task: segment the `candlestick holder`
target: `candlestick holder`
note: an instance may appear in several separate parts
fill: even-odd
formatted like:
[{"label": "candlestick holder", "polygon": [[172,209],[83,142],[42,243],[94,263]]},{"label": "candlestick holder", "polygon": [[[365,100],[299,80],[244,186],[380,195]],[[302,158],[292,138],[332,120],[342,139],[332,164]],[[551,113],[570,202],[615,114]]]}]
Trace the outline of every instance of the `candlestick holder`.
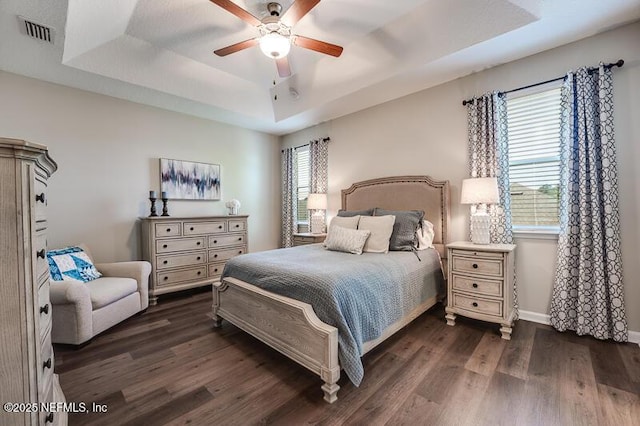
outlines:
[{"label": "candlestick holder", "polygon": [[163,208],[162,212],[162,216],[170,216],[168,213],[167,202],[168,204],[168,198],[162,198]]},{"label": "candlestick holder", "polygon": [[158,216],[156,211],[156,207],[155,205],[157,198],[153,197],[149,197],[150,202],[151,204],[150,213],[149,217],[154,217]]}]

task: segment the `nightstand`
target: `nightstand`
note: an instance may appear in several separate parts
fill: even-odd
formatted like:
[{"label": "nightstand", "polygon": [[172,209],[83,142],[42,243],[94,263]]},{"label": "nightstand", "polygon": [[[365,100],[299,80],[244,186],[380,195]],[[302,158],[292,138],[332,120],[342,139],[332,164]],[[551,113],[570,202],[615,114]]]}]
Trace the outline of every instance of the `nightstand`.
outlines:
[{"label": "nightstand", "polygon": [[501,324],[502,339],[510,340],[515,314],[513,297],[514,289],[514,259],[516,245],[510,244],[497,244],[479,245],[468,242],[456,242],[447,245],[449,264],[448,289],[448,298],[446,310],[447,325],[455,326],[456,314],[480,320]]},{"label": "nightstand", "polygon": [[297,246],[324,242],[326,237],[326,233],[317,234],[307,233],[293,233],[293,246]]}]

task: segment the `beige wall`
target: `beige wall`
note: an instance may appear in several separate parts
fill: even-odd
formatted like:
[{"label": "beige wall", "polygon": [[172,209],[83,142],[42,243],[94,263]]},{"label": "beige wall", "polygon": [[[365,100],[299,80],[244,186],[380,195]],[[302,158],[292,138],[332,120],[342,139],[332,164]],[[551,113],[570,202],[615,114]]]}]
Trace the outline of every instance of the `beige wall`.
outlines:
[{"label": "beige wall", "polygon": [[[613,62],[620,58],[626,61],[623,68],[614,70],[616,143],[618,147],[620,203],[626,305],[631,330],[640,331],[640,263],[637,258],[640,248],[640,231],[636,220],[640,214],[640,199],[638,190],[640,154],[640,22],[591,38],[490,69],[283,137],[283,146],[296,146],[314,137],[329,135],[332,139],[329,150],[329,215],[334,214],[340,204],[340,190],[349,186],[353,182],[375,177],[405,174],[429,174],[438,179],[449,179],[452,185],[452,213],[451,240],[468,239],[468,209],[458,203],[461,180],[468,176],[466,109],[460,104],[463,99],[492,90],[505,90],[561,76],[567,71],[585,65],[594,65],[600,61]],[[517,238],[518,250],[517,258],[518,282],[521,310],[547,315],[550,303],[556,255],[557,239]]]},{"label": "beige wall", "polygon": [[276,136],[201,119],[7,73],[0,71],[0,136],[24,139],[47,145],[59,168],[50,181],[48,212],[49,225],[48,244],[53,248],[85,241],[99,261],[138,259],[140,244],[137,217],[149,215],[148,190],[159,190],[159,157],[221,164],[222,201],[169,201],[169,214],[185,216],[225,214],[224,201],[237,197],[242,203],[240,213],[249,215],[249,244],[252,251],[276,248],[279,242],[280,216],[280,147]]}]

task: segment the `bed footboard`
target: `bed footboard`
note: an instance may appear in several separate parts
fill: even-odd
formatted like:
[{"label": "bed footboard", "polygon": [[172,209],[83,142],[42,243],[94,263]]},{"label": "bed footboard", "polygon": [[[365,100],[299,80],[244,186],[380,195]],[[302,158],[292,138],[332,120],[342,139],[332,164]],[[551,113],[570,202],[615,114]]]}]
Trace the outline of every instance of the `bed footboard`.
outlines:
[{"label": "bed footboard", "polygon": [[322,387],[325,401],[332,403],[336,401],[339,388],[337,382],[340,376],[340,369],[338,361],[338,329],[323,322],[318,318],[309,304],[272,293],[235,278],[226,278],[221,282],[213,283],[213,309],[214,325],[219,327],[221,318],[225,319],[320,376],[325,383]]}]

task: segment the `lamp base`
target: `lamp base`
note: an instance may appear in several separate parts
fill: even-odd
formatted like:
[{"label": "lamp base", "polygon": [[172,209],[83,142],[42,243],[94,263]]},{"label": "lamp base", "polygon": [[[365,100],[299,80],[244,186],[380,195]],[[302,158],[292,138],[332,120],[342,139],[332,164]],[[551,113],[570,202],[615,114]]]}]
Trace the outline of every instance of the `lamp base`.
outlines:
[{"label": "lamp base", "polygon": [[490,228],[491,220],[490,215],[485,212],[477,212],[472,215],[470,220],[471,240],[474,244],[485,245],[490,244]]},{"label": "lamp base", "polygon": [[319,213],[314,213],[311,215],[310,232],[313,234],[321,234],[325,232],[325,222],[323,214],[321,212]]}]

